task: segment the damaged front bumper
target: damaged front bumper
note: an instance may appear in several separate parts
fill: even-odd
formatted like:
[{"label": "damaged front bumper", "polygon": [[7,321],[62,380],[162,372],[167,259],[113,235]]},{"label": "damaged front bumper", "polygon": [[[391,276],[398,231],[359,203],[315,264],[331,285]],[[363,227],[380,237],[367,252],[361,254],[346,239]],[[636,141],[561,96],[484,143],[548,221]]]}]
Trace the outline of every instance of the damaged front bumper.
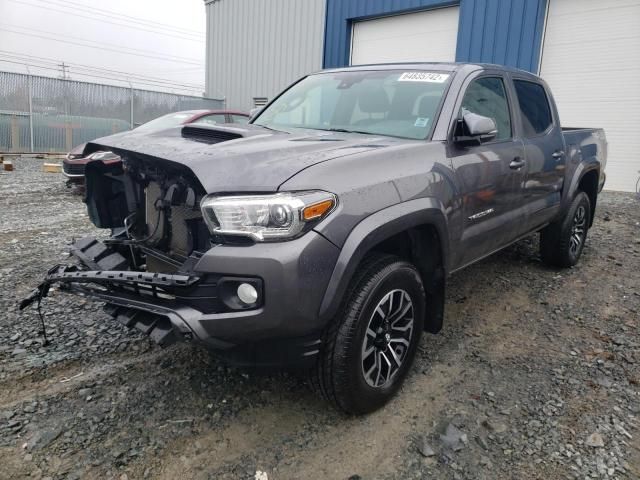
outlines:
[{"label": "damaged front bumper", "polygon": [[[328,281],[338,250],[321,236],[312,232],[300,239],[284,244],[212,247],[208,252],[193,254],[173,274],[128,270],[130,262],[124,255],[129,247],[126,241],[120,242],[111,238],[104,243],[92,238],[78,240],[71,247],[70,252],[82,265],[57,265],[49,270],[42,282],[21,304],[22,309],[46,296],[51,285],[59,283],[61,291],[81,295],[105,302],[105,310],[122,324],[142,331],[163,347],[183,339],[204,343],[235,365],[248,365],[309,367],[319,351],[322,326],[317,314],[324,290],[316,288],[320,280]],[[251,283],[259,293],[255,305],[243,306],[238,304],[236,292],[240,283]],[[319,254],[322,260],[308,261]]]},{"label": "damaged front bumper", "polygon": [[[237,283],[241,281],[253,283],[257,289],[261,289],[261,281],[257,279],[238,278],[204,274],[198,275],[192,272],[166,273],[120,270],[130,262],[113,247],[128,242],[110,239],[108,246],[94,238],[83,238],[73,243],[69,250],[71,255],[80,261],[82,268],[75,265],[56,265],[49,270],[41,283],[20,305],[21,310],[47,296],[51,284],[60,284],[60,290],[104,301],[106,311],[127,327],[134,327],[151,337],[156,343],[165,346],[180,340],[196,339],[218,349],[228,349],[234,344],[212,337],[201,325],[210,317],[228,313],[220,291],[230,291],[225,285],[230,282]],[[194,264],[195,259],[184,263],[185,267]]]},{"label": "damaged front bumper", "polygon": [[48,271],[43,281],[20,305],[20,310],[47,296],[51,285],[59,282],[61,290],[94,298],[106,302],[105,310],[127,327],[134,327],[147,334],[157,343],[164,346],[173,343],[181,337],[190,338],[195,334],[186,319],[197,317],[199,312],[186,307],[176,308],[175,302],[166,301],[173,296],[164,292],[167,288],[171,289],[195,285],[200,279],[195,276],[190,275],[121,271],[102,271],[80,270],[74,265],[57,265]]}]

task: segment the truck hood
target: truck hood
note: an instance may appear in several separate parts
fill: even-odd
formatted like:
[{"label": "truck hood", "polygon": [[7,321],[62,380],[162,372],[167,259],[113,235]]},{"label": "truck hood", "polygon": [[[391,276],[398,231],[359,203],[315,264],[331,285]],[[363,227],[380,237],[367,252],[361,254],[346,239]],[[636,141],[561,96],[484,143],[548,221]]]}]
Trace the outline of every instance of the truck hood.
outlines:
[{"label": "truck hood", "polygon": [[[110,150],[126,159],[132,152],[156,159],[160,159],[184,165],[194,173],[207,193],[248,191],[255,192],[275,191],[286,181],[297,173],[316,164],[337,158],[392,146],[411,141],[390,137],[362,134],[300,129],[277,131],[254,125],[209,126],[201,124],[192,124],[182,127],[149,133],[125,132],[96,140],[87,145],[85,152],[105,149]],[[233,137],[239,137],[213,143],[206,140],[206,135]],[[189,136],[193,131],[200,132],[198,136]]]}]

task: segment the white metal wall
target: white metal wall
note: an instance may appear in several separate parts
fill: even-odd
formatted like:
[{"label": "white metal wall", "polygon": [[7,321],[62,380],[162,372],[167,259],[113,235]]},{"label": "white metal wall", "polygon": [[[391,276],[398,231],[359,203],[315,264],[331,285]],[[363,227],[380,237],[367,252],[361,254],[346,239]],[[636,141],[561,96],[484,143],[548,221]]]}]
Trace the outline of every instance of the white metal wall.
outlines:
[{"label": "white metal wall", "polygon": [[352,30],[351,65],[377,63],[435,61],[450,62],[455,61],[459,16],[459,6],[385,17],[355,23]]},{"label": "white metal wall", "polygon": [[213,0],[206,3],[207,17],[206,96],[225,96],[227,108],[234,108],[247,111],[253,108],[252,97],[266,97],[270,99],[286,86],[303,75],[322,68],[325,0]]},{"label": "white metal wall", "polygon": [[569,127],[604,127],[609,145],[606,188],[612,190],[633,191],[640,172],[640,136],[638,132],[640,125],[640,0],[550,0],[542,56],[540,74],[549,83],[557,103],[562,125]]}]

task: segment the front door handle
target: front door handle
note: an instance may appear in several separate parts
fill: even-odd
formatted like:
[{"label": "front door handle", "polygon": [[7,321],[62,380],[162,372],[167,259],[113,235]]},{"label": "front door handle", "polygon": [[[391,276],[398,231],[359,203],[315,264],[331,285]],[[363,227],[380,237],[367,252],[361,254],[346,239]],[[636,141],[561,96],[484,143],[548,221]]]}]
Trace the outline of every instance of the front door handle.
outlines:
[{"label": "front door handle", "polygon": [[565,152],[562,150],[556,150],[552,155],[553,158],[557,160],[561,159],[563,156],[564,158]]},{"label": "front door handle", "polygon": [[512,169],[516,170],[522,168],[525,164],[525,160],[520,157],[515,157],[511,162],[509,166]]}]

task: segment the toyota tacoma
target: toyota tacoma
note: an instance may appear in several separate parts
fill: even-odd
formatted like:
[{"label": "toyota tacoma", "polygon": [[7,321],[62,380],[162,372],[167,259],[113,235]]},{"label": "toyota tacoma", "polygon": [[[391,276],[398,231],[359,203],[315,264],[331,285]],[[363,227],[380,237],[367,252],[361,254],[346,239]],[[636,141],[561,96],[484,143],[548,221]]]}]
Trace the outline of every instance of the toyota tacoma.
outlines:
[{"label": "toyota tacoma", "polygon": [[541,260],[554,267],[570,267],[578,262],[594,217],[598,194],[604,185],[607,145],[602,129],[562,128],[551,92],[542,79],[527,72],[495,65],[423,63],[360,66],[328,70],[309,75],[292,84],[244,125],[189,124],[160,132],[126,132],[90,142],[83,152],[110,151],[122,158],[117,164],[95,159],[86,165],[86,203],[91,221],[98,227],[112,231],[108,239],[82,238],[70,245],[77,262],[52,267],[22,307],[41,300],[56,282],[61,290],[100,300],[117,321],[147,333],[161,345],[188,338],[206,345],[234,364],[298,367],[309,371],[312,385],[326,399],[344,412],[365,413],[380,407],[396,393],[412,364],[422,331],[437,333],[443,326],[446,277],[534,232],[540,232]]}]

